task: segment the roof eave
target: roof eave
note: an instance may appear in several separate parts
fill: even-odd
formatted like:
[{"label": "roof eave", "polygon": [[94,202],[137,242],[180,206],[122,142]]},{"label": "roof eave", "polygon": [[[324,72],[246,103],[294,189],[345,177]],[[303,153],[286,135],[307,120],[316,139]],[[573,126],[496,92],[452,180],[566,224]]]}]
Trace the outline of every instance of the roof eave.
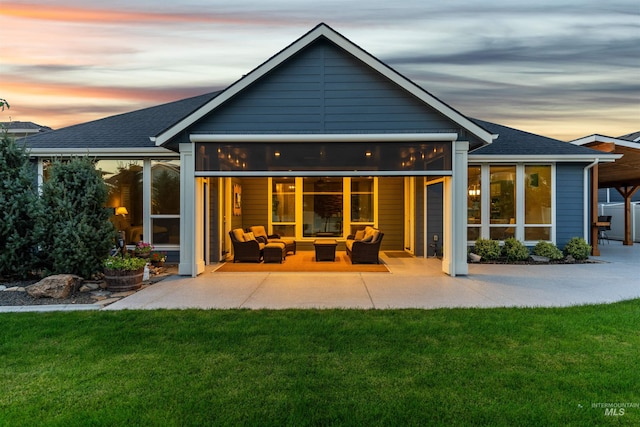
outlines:
[{"label": "roof eave", "polygon": [[84,156],[107,157],[176,157],[178,153],[163,147],[119,147],[117,148],[32,148],[28,149],[29,155],[33,157],[49,157]]},{"label": "roof eave", "polygon": [[504,155],[474,154],[470,153],[468,156],[469,163],[474,162],[508,163],[519,162],[592,162],[597,160],[601,163],[606,163],[613,162],[621,158],[623,154],[608,154],[604,153],[601,155],[583,154],[563,155],[551,155],[547,154],[535,155]]}]

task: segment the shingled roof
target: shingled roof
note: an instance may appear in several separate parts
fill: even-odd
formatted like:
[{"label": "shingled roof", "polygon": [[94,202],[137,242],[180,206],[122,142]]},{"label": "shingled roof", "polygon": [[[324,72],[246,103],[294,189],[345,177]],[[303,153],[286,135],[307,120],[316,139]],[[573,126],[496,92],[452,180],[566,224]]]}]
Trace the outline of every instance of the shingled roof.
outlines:
[{"label": "shingled roof", "polygon": [[557,156],[588,155],[601,157],[602,153],[592,149],[575,145],[562,141],[534,134],[493,123],[475,119],[471,120],[493,133],[500,135],[491,144],[483,146],[470,152],[470,155],[513,156],[552,155]]},{"label": "shingled roof", "polygon": [[201,95],[139,110],[113,116],[23,138],[18,141],[26,143],[27,147],[31,149],[80,149],[121,148],[125,150],[129,148],[136,148],[155,147],[154,143],[149,139],[190,114],[217,96],[221,92],[212,92]]}]

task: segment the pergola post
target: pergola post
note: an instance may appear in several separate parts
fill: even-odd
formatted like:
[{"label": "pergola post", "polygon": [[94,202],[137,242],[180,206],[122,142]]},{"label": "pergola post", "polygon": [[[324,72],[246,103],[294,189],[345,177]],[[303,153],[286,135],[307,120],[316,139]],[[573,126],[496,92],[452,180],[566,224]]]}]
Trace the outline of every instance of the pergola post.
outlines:
[{"label": "pergola post", "polygon": [[624,212],[624,222],[625,232],[623,241],[623,245],[633,245],[633,239],[631,233],[631,199],[633,195],[640,187],[640,186],[626,186],[624,187],[616,187],[616,190],[623,196],[625,205]]}]

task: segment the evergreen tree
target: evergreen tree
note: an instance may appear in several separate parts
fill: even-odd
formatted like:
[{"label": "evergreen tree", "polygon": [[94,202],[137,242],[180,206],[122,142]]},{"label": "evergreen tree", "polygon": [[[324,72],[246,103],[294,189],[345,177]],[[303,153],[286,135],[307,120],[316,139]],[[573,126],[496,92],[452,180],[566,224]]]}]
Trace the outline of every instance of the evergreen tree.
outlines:
[{"label": "evergreen tree", "polygon": [[43,185],[42,198],[46,214],[41,217],[41,223],[46,225],[47,231],[41,237],[41,253],[44,258],[46,268],[52,273],[72,273],[87,277],[101,270],[101,262],[108,254],[114,243],[115,229],[109,220],[110,212],[105,206],[108,193],[107,187],[91,159],[85,157],[74,158],[67,162],[55,161],[51,164],[49,178]]},{"label": "evergreen tree", "polygon": [[25,278],[35,270],[36,266],[35,247],[37,243],[36,238],[36,221],[41,211],[41,206],[37,189],[36,169],[34,164],[30,164],[28,155],[23,147],[18,146],[13,138],[9,137],[6,131],[0,131],[0,212],[2,212],[2,221],[0,221],[0,276]]}]

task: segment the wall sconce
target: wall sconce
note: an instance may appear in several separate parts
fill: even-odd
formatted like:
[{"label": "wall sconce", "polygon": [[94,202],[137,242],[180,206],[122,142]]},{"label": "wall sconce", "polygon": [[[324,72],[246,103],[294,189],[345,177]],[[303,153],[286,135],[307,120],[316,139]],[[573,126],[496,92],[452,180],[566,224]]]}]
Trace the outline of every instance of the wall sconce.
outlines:
[{"label": "wall sconce", "polygon": [[115,215],[122,215],[123,217],[126,215],[128,215],[128,211],[126,207],[122,206],[118,207],[117,207],[115,211]]}]

